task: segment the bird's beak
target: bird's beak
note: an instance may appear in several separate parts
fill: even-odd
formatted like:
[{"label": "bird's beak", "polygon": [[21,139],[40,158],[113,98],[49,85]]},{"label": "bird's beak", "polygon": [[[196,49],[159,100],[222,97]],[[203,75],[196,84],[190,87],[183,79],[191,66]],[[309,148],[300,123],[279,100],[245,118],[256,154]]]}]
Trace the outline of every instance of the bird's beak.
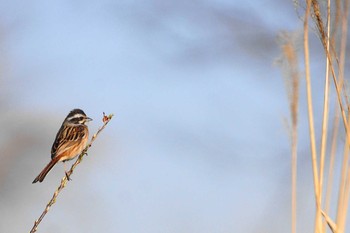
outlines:
[{"label": "bird's beak", "polygon": [[88,122],[94,120],[88,117],[86,117],[86,121]]}]

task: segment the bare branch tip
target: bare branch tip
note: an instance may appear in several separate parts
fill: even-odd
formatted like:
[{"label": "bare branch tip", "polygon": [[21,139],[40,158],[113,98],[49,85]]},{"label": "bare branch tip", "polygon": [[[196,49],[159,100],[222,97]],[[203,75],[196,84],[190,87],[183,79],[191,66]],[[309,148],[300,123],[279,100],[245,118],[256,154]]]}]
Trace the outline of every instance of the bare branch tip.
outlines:
[{"label": "bare branch tip", "polygon": [[104,113],[106,112],[103,112],[103,116],[102,121],[105,125],[106,124],[111,120],[114,115],[115,114],[109,114],[108,116]]}]

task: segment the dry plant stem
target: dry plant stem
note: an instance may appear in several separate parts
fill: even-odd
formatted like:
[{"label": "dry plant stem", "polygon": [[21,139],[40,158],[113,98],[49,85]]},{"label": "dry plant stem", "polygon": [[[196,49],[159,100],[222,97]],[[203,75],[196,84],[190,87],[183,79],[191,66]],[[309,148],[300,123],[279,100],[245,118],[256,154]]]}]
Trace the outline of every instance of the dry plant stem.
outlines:
[{"label": "dry plant stem", "polygon": [[296,228],[297,212],[296,214],[297,206],[297,148],[298,136],[297,131],[298,127],[298,115],[299,93],[299,83],[300,79],[297,64],[298,64],[297,57],[293,43],[291,41],[287,41],[287,43],[283,47],[283,52],[288,62],[288,67],[290,67],[290,77],[287,77],[292,80],[291,85],[291,89],[289,95],[291,118],[292,129],[291,127],[291,137],[292,159],[291,163],[292,165],[291,169],[292,175],[292,186],[291,195],[292,199],[291,203],[292,217],[292,233],[296,233]]},{"label": "dry plant stem", "polygon": [[314,121],[312,101],[311,84],[309,58],[309,47],[308,43],[309,41],[308,32],[309,34],[308,25],[308,20],[310,12],[311,4],[311,0],[307,0],[307,6],[305,11],[304,26],[304,48],[305,70],[306,81],[307,95],[307,101],[309,117],[308,116],[309,121],[310,141],[313,171],[314,185],[315,196],[316,204],[315,228],[314,231],[316,233],[322,233],[322,228],[320,198],[319,179],[318,175],[317,158],[316,145],[315,138],[314,125]]},{"label": "dry plant stem", "polygon": [[291,122],[291,154],[292,152],[291,161],[291,174],[292,172],[291,181],[292,185],[291,194],[292,227],[292,233],[296,233],[296,224],[297,192],[297,144],[298,136],[297,132],[298,120],[298,115],[299,93],[299,83],[300,79],[298,69],[298,63],[294,45],[292,41],[288,39],[283,46],[283,53],[288,63],[289,70],[287,79],[291,81],[287,87],[288,95],[290,104]]},{"label": "dry plant stem", "polygon": [[[345,88],[345,85],[343,85],[344,79],[344,72],[345,62],[347,42],[348,22],[349,4],[349,0],[345,0],[344,5],[344,11],[338,10],[340,12],[341,18],[341,35],[340,48],[339,75],[339,82],[340,88]],[[343,91],[346,101],[348,107],[349,105],[347,93],[346,91]]]},{"label": "dry plant stem", "polygon": [[[345,109],[342,102],[341,89],[344,75],[345,53],[346,42],[347,32],[347,22],[349,6],[349,1],[345,1],[345,11],[341,15],[342,18],[341,23],[342,30],[341,45],[341,53],[339,65],[339,77],[340,75],[339,86],[337,80],[332,62],[332,58],[329,51],[325,45],[326,37],[325,39],[322,20],[319,13],[319,7],[317,1],[313,0],[313,8],[317,19],[316,22],[321,35],[321,39],[324,46],[325,51],[327,58],[330,62],[330,67],[336,90],[337,94],[338,101],[340,108],[342,116],[344,126],[346,134],[346,147],[350,146],[350,132],[348,124],[349,121],[346,116]],[[341,233],[345,231],[345,223],[348,207],[348,206],[343,203],[348,203],[348,196],[344,193],[349,184],[350,180],[347,179],[348,161],[348,155],[344,153],[343,165],[342,167],[341,180],[339,190],[338,202],[337,221],[337,231]],[[345,91],[343,94],[346,98],[345,100],[348,107],[348,100]],[[339,8],[337,12],[341,12]]]},{"label": "dry plant stem", "polygon": [[[343,205],[347,207],[349,203],[350,187],[350,182],[349,184],[350,176],[350,171],[349,166],[347,170],[346,185],[345,183],[344,198]],[[345,232],[345,227],[346,223],[347,213],[348,208],[344,208],[344,210],[342,216],[341,215],[342,219],[340,226],[341,232]]]},{"label": "dry plant stem", "polygon": [[37,231],[37,227],[48,212],[50,208],[56,201],[57,196],[66,185],[68,180],[67,177],[74,173],[73,172],[77,165],[81,162],[84,155],[86,155],[88,150],[100,132],[104,129],[111,119],[112,119],[113,115],[109,115],[107,121],[105,121],[103,126],[98,129],[98,130],[93,136],[89,143],[86,147],[80,154],[75,162],[71,167],[69,171],[66,174],[61,180],[61,182],[59,186],[54,193],[51,199],[46,206],[46,207],[39,218],[34,222],[34,225],[30,232],[31,233],[33,233]]},{"label": "dry plant stem", "polygon": [[[335,26],[336,28],[340,20],[341,35],[340,48],[339,71],[339,88],[341,91],[344,87],[343,83],[344,79],[344,69],[346,48],[347,36],[347,20],[349,0],[345,1],[345,2],[345,10],[344,12],[341,10],[340,1],[336,1],[336,8]],[[325,209],[326,213],[328,213],[330,207],[330,203],[332,190],[333,174],[334,166],[335,152],[337,144],[337,138],[339,126],[339,108],[335,108],[335,116],[333,126],[332,147],[330,157],[329,172],[328,177]],[[337,215],[339,216],[340,212],[338,211],[342,209],[342,206],[339,206]],[[338,19],[341,18],[341,20]],[[347,92],[342,92],[345,93]]]},{"label": "dry plant stem", "polygon": [[345,111],[342,100],[341,93],[340,85],[338,83],[337,78],[335,74],[334,68],[332,60],[332,56],[330,54],[329,50],[327,50],[326,42],[327,40],[323,27],[323,23],[321,17],[320,18],[319,6],[317,0],[312,0],[313,10],[316,17],[316,20],[317,26],[321,35],[321,39],[328,61],[329,59],[330,68],[332,75],[337,95],[338,101],[341,111],[344,127],[346,132],[346,136],[348,144],[350,145],[350,137],[349,132],[350,130],[347,121],[347,119]]},{"label": "dry plant stem", "polygon": [[337,227],[333,220],[323,211],[321,211],[322,214],[326,221],[326,222],[333,233],[339,232],[337,230]]},{"label": "dry plant stem", "polygon": [[[347,163],[348,165],[348,154],[344,155],[343,164],[339,191],[337,211],[336,223],[339,227],[340,231],[338,232],[344,232],[345,230],[345,222],[346,218],[345,217],[347,213],[348,207],[348,205],[344,206],[344,202],[348,202],[348,200],[343,200],[345,195],[344,193],[345,187],[344,187],[346,183],[347,183],[349,187],[349,178],[345,182],[345,178],[346,170],[349,169]],[[343,82],[344,76],[344,69],[346,53],[347,33],[348,18],[349,8],[349,1],[347,0],[343,3],[345,4],[344,9],[345,9],[342,14],[341,17],[341,27],[342,31],[341,33],[342,35],[340,45],[341,43],[340,50],[340,65],[339,70],[340,82]],[[345,145],[349,147],[349,144]],[[349,197],[345,197],[347,199]]]},{"label": "dry plant stem", "polygon": [[346,133],[347,141],[350,146],[350,141],[349,128],[347,120],[346,115],[342,101],[340,85],[338,83],[335,73],[334,68],[332,64],[332,60],[330,56],[329,51],[326,51],[328,59],[329,59],[330,63],[330,68],[332,75],[334,83],[336,90],[338,101],[340,108],[343,121],[344,126]]},{"label": "dry plant stem", "polygon": [[328,171],[327,180],[327,189],[325,197],[325,211],[327,214],[330,210],[330,206],[332,193],[332,189],[334,172],[334,164],[336,152],[337,145],[338,145],[337,141],[338,137],[340,116],[339,109],[337,106],[335,110],[335,115],[333,123],[332,141],[331,145],[330,158]]},{"label": "dry plant stem", "polygon": [[292,133],[292,188],[291,193],[292,191],[292,203],[291,201],[292,209],[292,233],[296,233],[297,213],[297,126],[293,126]]},{"label": "dry plant stem", "polygon": [[300,74],[298,68],[298,57],[296,52],[295,43],[292,36],[287,33],[283,33],[281,38],[283,39],[281,48],[282,52],[282,61],[286,60],[286,65],[282,67],[285,74],[286,88],[288,96],[290,114],[291,124],[290,122],[291,127],[288,127],[289,131],[290,135],[291,147],[291,186],[292,184],[291,193],[291,232],[296,233],[296,228],[297,216],[296,212],[297,208],[297,162],[298,128],[298,120],[299,98]]},{"label": "dry plant stem", "polygon": [[[322,21],[320,16],[319,18],[319,9],[317,0],[312,0],[314,12],[317,18],[316,22],[321,35],[321,39],[324,46],[325,52],[327,57],[330,62],[330,67],[332,74],[333,79],[337,94],[338,101],[340,108],[342,116],[344,126],[346,134],[346,146],[350,146],[350,131],[344,107],[342,102],[341,89],[338,83],[335,73],[333,65],[332,58],[329,51],[325,45],[326,38],[325,38],[323,26]],[[339,195],[338,200],[337,225],[337,231],[341,233],[345,230],[345,215],[346,217],[348,207],[344,205],[344,202],[347,202],[348,198],[344,196],[343,190],[346,188],[341,186],[343,186],[350,182],[350,181],[344,180],[345,179],[348,167],[347,164],[348,163],[347,156],[344,156],[343,164],[340,187]],[[346,9],[344,15],[348,15],[348,3],[346,0]],[[343,201],[343,197],[347,199]],[[343,34],[343,37],[346,37],[346,35]],[[347,23],[347,16],[345,21]],[[345,92],[344,95],[347,97]],[[347,99],[346,102],[347,104]]]},{"label": "dry plant stem", "polygon": [[336,224],[338,229],[337,233],[343,233],[345,229],[345,219],[347,207],[345,204],[346,183],[347,183],[346,179],[348,168],[349,150],[349,146],[346,142],[344,146],[343,158],[342,169],[339,188],[338,201],[338,209],[337,213]]},{"label": "dry plant stem", "polygon": [[[337,233],[341,233],[345,232],[345,228],[347,213],[347,208],[345,207],[342,209],[343,211],[337,220],[340,223],[337,225],[339,230],[338,229]],[[348,197],[350,193],[350,186],[348,182],[347,181],[344,188],[342,204],[345,206],[348,206],[349,201],[349,197]],[[348,181],[350,178],[350,171],[348,168],[346,178]]]},{"label": "dry plant stem", "polygon": [[[320,185],[320,200],[322,200],[323,181],[324,173],[324,164],[326,147],[327,137],[328,118],[329,114],[329,59],[327,59],[326,62],[325,82],[324,97],[324,105],[323,118],[322,129],[321,142],[320,163],[320,175],[319,173],[320,181],[319,179]],[[327,43],[326,41],[327,50],[329,50],[330,26],[330,0],[328,0],[327,15]]]},{"label": "dry plant stem", "polygon": [[[296,233],[297,213],[297,139],[298,141],[297,132],[297,119],[293,119],[292,122],[293,122],[292,129],[292,204],[292,233]],[[297,102],[294,105],[296,106],[295,109],[292,109],[293,112],[297,113],[298,109],[297,107],[298,103],[298,101],[297,96],[296,98],[291,101]],[[297,88],[296,90],[295,88],[294,92],[298,92]],[[294,116],[297,117],[297,114]]]}]

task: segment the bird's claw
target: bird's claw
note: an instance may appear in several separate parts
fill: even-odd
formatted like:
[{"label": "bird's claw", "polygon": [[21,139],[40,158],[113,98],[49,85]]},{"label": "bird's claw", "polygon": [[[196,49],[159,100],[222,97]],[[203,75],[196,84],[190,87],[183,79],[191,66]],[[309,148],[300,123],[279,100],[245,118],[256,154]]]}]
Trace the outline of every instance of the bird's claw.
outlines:
[{"label": "bird's claw", "polygon": [[68,181],[69,181],[73,180],[71,179],[69,174],[67,173],[69,172],[65,172],[66,177]]}]

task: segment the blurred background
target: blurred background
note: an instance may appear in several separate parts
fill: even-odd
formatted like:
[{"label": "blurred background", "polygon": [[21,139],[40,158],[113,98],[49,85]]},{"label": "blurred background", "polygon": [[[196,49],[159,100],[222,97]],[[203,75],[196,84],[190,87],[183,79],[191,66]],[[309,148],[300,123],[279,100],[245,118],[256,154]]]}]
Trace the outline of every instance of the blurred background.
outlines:
[{"label": "blurred background", "polygon": [[[90,232],[167,233],[290,232],[290,149],[288,133],[283,121],[289,117],[287,96],[281,71],[274,63],[279,56],[278,34],[282,31],[301,31],[302,24],[291,1],[268,0],[258,1],[165,1],[153,0],[141,1],[15,1],[0,1],[0,149],[0,232],[29,232],[34,222],[40,215],[64,174],[64,164],[57,164],[42,183],[33,185],[32,181],[49,161],[52,143],[63,120],[72,108],[81,108],[94,120],[89,124],[91,135],[102,125],[102,112],[116,115],[97,139],[82,162],[75,171],[72,178],[38,228],[38,232]],[[298,232],[312,232],[314,205],[305,103],[301,102],[300,115],[300,159],[298,179]],[[323,67],[323,61],[319,58],[313,67]],[[322,87],[322,78],[314,84],[316,89]],[[315,99],[323,97],[315,91]],[[300,100],[304,101],[303,86]],[[312,35],[317,46],[317,35]],[[316,104],[316,112],[322,108]]]}]

